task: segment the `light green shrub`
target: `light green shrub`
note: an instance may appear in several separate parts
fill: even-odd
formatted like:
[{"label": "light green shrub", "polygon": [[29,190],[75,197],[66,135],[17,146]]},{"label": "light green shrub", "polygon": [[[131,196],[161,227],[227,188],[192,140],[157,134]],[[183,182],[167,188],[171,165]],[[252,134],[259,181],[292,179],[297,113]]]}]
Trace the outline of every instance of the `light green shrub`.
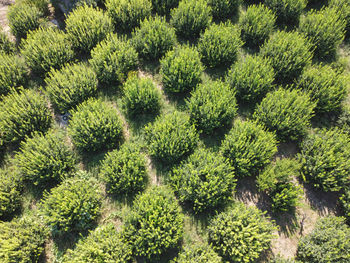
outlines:
[{"label": "light green shrub", "polygon": [[[13,215],[16,211],[18,211],[21,205],[21,181],[14,170],[10,168],[5,167],[0,170],[0,198],[1,202],[0,207],[0,219],[8,218]],[[0,254],[1,256],[1,251]]]},{"label": "light green shrub", "polygon": [[264,4],[269,8],[276,14],[277,20],[277,24],[284,26],[290,27],[293,26],[298,26],[300,18],[301,15],[307,4],[307,0],[264,0]]},{"label": "light green shrub", "polygon": [[222,260],[220,256],[214,251],[212,247],[207,244],[194,242],[195,243],[186,247],[185,248],[174,261],[174,263],[189,263],[187,262],[196,263],[222,263]]},{"label": "light green shrub", "polygon": [[239,0],[208,0],[208,4],[210,5],[212,11],[212,15],[215,20],[225,21],[226,20],[238,15],[241,1]]},{"label": "light green shrub", "polygon": [[349,36],[350,32],[350,2],[349,2],[346,0],[329,0],[328,2],[329,7],[336,9],[340,14],[341,18],[345,20],[346,22],[346,28],[345,26],[346,35]]},{"label": "light green shrub", "polygon": [[27,4],[25,5],[35,6],[43,15],[48,16],[50,14],[49,5],[50,1],[48,0],[17,0],[16,3]]}]

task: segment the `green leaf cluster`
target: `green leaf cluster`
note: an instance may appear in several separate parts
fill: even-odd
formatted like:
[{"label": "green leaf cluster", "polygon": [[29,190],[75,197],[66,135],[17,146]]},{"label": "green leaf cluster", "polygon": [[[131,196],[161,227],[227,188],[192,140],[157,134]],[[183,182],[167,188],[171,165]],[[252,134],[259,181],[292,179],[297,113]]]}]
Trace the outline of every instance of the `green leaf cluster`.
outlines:
[{"label": "green leaf cluster", "polygon": [[307,4],[307,0],[264,0],[264,4],[274,12],[277,18],[277,24],[288,27],[297,26],[298,26],[300,19],[300,17]]},{"label": "green leaf cluster", "polygon": [[208,0],[208,4],[210,5],[211,9],[212,15],[215,20],[224,21],[238,15],[240,6],[241,0]]},{"label": "green leaf cluster", "polygon": [[222,263],[222,258],[214,251],[212,247],[207,244],[203,243],[197,243],[197,242],[193,244],[186,247],[185,248],[174,261],[173,263],[189,263],[187,262],[196,263]]},{"label": "green leaf cluster", "polygon": [[329,0],[328,2],[328,6],[338,11],[342,19],[344,19],[346,22],[346,26],[345,29],[347,38],[350,34],[350,2],[346,0]]},{"label": "green leaf cluster", "polygon": [[348,224],[350,223],[350,188],[345,188],[344,192],[340,198],[340,202],[344,213],[347,220]]},{"label": "green leaf cluster", "polygon": [[168,15],[169,15],[171,9],[172,9],[178,6],[179,2],[179,0],[152,0],[152,4],[153,10],[154,11],[161,16]]},{"label": "green leaf cluster", "polygon": [[337,125],[344,131],[342,132],[348,133],[346,134],[350,135],[350,105],[346,105],[346,104],[342,106],[341,112],[337,121]]},{"label": "green leaf cluster", "polygon": [[22,189],[21,181],[17,173],[12,169],[7,167],[0,169],[0,219],[7,218],[13,215],[14,212],[18,211],[21,205],[21,187]]},{"label": "green leaf cluster", "polygon": [[49,6],[50,0],[19,0],[15,2],[17,3],[26,4],[26,5],[35,6],[43,15],[48,16],[50,13]]},{"label": "green leaf cluster", "polygon": [[4,53],[8,54],[12,53],[15,49],[15,44],[10,40],[8,35],[4,32],[3,28],[0,25],[0,52],[4,52]]}]

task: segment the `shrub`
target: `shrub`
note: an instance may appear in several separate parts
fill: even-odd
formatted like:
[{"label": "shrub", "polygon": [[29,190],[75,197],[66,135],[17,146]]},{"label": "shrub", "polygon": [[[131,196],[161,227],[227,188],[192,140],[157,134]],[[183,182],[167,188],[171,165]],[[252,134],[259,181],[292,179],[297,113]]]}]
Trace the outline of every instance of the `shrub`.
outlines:
[{"label": "shrub", "polygon": [[271,131],[275,131],[278,137],[282,141],[296,141],[304,136],[310,124],[310,120],[313,115],[313,111],[315,107],[315,104],[311,102],[309,96],[297,90],[287,90],[280,88],[278,90],[268,93],[267,95],[256,108],[253,118],[262,123]]},{"label": "shrub", "polygon": [[161,106],[161,95],[159,91],[154,84],[150,78],[146,78],[130,77],[124,85],[124,95],[123,102],[127,110],[128,116],[135,117],[144,114],[155,114],[159,113]]},{"label": "shrub", "polygon": [[312,55],[311,51],[311,46],[302,35],[296,32],[290,32],[278,31],[272,35],[268,41],[262,46],[260,53],[261,55],[270,59],[276,75],[276,82],[281,83],[291,83],[295,81],[303,71],[305,67],[311,64]]},{"label": "shrub", "polygon": [[140,24],[143,20],[151,15],[152,8],[152,4],[151,0],[107,0],[106,3],[107,12],[112,19],[117,31],[118,30],[124,32],[129,32],[136,27],[140,26]]},{"label": "shrub", "polygon": [[214,251],[212,247],[206,244],[202,243],[195,243],[195,244],[188,246],[180,253],[178,257],[174,262],[175,263],[189,263],[187,262],[196,263],[221,263],[222,261],[221,257]]},{"label": "shrub", "polygon": [[154,123],[150,124],[145,127],[146,141],[148,146],[149,154],[160,161],[167,164],[172,164],[178,162],[193,151],[197,145],[198,141],[198,136],[194,127],[190,122],[189,118],[187,115],[177,112],[164,116],[158,117]]},{"label": "shrub", "polygon": [[26,40],[24,41],[22,50],[21,52],[27,64],[32,70],[35,73],[39,74],[43,74],[49,71],[53,68],[58,69],[64,64],[72,60],[74,55],[70,42],[67,40],[67,36],[61,31],[54,28],[41,28],[37,30],[32,32],[31,32]]},{"label": "shrub", "polygon": [[230,88],[227,84],[220,81],[211,81],[200,85],[191,95],[190,99],[186,101],[189,112],[191,122],[200,130],[207,134],[212,133],[215,129],[230,125],[237,112],[237,106],[234,92]]},{"label": "shrub", "polygon": [[340,198],[340,202],[344,213],[347,220],[348,224],[350,223],[350,188],[345,188],[344,192]]},{"label": "shrub", "polygon": [[211,14],[211,9],[206,0],[182,0],[177,8],[171,11],[171,23],[174,27],[176,31],[177,35],[187,39],[190,39],[199,37],[200,33],[204,31],[210,24],[212,19]]},{"label": "shrub", "polygon": [[100,4],[104,4],[105,2],[106,1],[94,0],[76,0],[70,1],[54,0],[50,0],[50,1],[56,10],[61,8],[62,7],[65,9],[66,13],[67,14],[79,7],[86,5],[92,7],[96,7]]},{"label": "shrub", "polygon": [[14,92],[3,98],[3,101],[0,102],[0,127],[1,133],[0,144],[14,143],[18,143],[23,140],[28,136],[31,137],[35,131],[41,132],[45,132],[50,128],[52,121],[51,111],[48,108],[46,99],[33,90],[26,90],[28,91]]},{"label": "shrub", "polygon": [[248,47],[253,48],[257,48],[261,46],[269,37],[274,30],[275,26],[276,18],[274,13],[269,9],[265,6],[260,4],[261,5],[256,5],[248,6],[245,14],[241,18],[239,22],[241,29],[241,33],[242,39]]},{"label": "shrub", "polygon": [[104,84],[111,84],[115,85],[121,83],[126,79],[128,72],[132,70],[136,70],[138,62],[138,55],[135,49],[129,41],[125,41],[119,38],[115,35],[110,35],[107,39],[101,42],[92,50],[91,55],[92,57],[89,61],[92,67],[95,71],[97,75],[99,81]]},{"label": "shrub", "polygon": [[329,0],[329,5],[332,9],[333,8],[338,11],[342,19],[344,19],[346,23],[345,29],[347,37],[350,33],[350,4],[348,1],[344,0]]},{"label": "shrub", "polygon": [[163,18],[157,17],[146,18],[141,24],[139,29],[138,27],[133,33],[133,37],[132,41],[136,49],[141,57],[147,60],[157,60],[161,57],[175,45],[176,39],[175,31]]},{"label": "shrub", "polygon": [[315,56],[322,59],[331,58],[335,56],[337,49],[342,42],[345,36],[345,21],[335,9],[329,8],[325,8],[319,11],[312,10],[301,20],[300,27],[300,32],[304,33],[305,35],[313,46]]},{"label": "shrub", "polygon": [[4,53],[8,54],[12,53],[15,49],[15,44],[10,40],[8,36],[3,30],[1,26],[0,27],[0,52],[4,52]]},{"label": "shrub", "polygon": [[201,81],[201,76],[204,69],[202,64],[200,60],[200,56],[197,50],[188,46],[181,46],[176,49],[169,51],[166,55],[160,62],[161,66],[160,73],[162,80],[163,86],[166,91],[170,93],[184,93],[190,91],[198,85]]},{"label": "shrub", "polygon": [[61,113],[67,112],[71,109],[75,108],[76,106],[90,97],[95,96],[97,92],[97,83],[98,85],[97,77],[93,69],[83,64],[79,63],[80,64],[68,64],[58,71],[54,69],[49,72],[48,76],[45,80],[46,84],[46,92],[47,92],[51,102],[56,109]]},{"label": "shrub", "polygon": [[246,56],[245,58],[232,65],[232,66],[226,77],[226,81],[231,88],[237,92],[237,98],[243,102],[252,103],[258,102],[274,87],[273,83],[275,74],[274,75],[274,70],[269,60],[264,58],[260,56]]},{"label": "shrub", "polygon": [[130,243],[133,249],[133,255],[143,257],[150,259],[154,259],[167,252],[169,249],[176,248],[183,235],[183,216],[173,193],[164,186],[153,187],[136,199],[133,204],[133,210],[127,215],[123,229],[124,241]]},{"label": "shrub", "polygon": [[48,0],[19,0],[15,2],[17,3],[24,4],[32,6],[35,6],[43,15],[48,16],[50,14],[49,5],[50,1]]},{"label": "shrub", "polygon": [[110,33],[113,31],[113,27],[112,20],[104,12],[99,9],[96,9],[87,5],[84,5],[77,8],[70,13],[66,20],[66,30],[69,38],[72,43],[74,48],[79,51],[83,53],[89,53],[91,49],[97,45],[101,41]]},{"label": "shrub", "polygon": [[157,13],[162,16],[165,15],[169,15],[171,9],[175,8],[179,4],[179,0],[152,0],[152,4],[153,10]]},{"label": "shrub", "polygon": [[283,26],[298,26],[300,18],[302,12],[306,6],[307,2],[306,0],[264,0],[264,4],[272,10],[276,15],[277,19],[277,23]]},{"label": "shrub", "polygon": [[254,175],[258,173],[262,169],[270,162],[274,154],[277,153],[277,142],[274,134],[267,131],[260,125],[251,121],[246,121],[236,120],[233,127],[222,143],[220,150],[224,157],[228,158],[231,164],[235,169],[236,174],[242,177]]},{"label": "shrub", "polygon": [[348,237],[350,236],[350,228],[345,223],[343,218],[339,217],[329,216],[319,220],[311,233],[303,237],[299,240],[297,252],[297,258],[303,262],[314,263],[321,263],[332,262],[336,263],[347,262],[350,260],[350,241]]},{"label": "shrub", "polygon": [[349,135],[350,135],[350,105],[345,104],[342,108],[342,110],[338,120],[337,119],[337,124],[343,131]]},{"label": "shrub", "polygon": [[262,251],[269,248],[271,240],[273,237],[272,232],[275,228],[273,224],[263,216],[265,214],[256,208],[248,207],[241,203],[237,203],[230,211],[221,213],[213,219],[208,230],[209,242],[217,253],[225,259],[234,262],[252,262],[258,258]]},{"label": "shrub", "polygon": [[208,28],[207,28],[200,38],[198,45],[198,49],[201,54],[204,64],[210,67],[225,66],[229,66],[237,60],[238,51],[243,44],[240,38],[240,30],[236,27],[229,24],[213,24]]},{"label": "shrub", "polygon": [[342,133],[337,129],[333,129],[331,130],[317,130],[315,133],[309,134],[307,138],[301,143],[301,152],[300,157],[302,165],[302,173],[305,178],[313,183],[315,187],[321,188],[325,191],[337,191],[341,190],[343,186],[349,183],[348,181],[349,177],[348,172],[350,168],[349,157],[350,159],[350,141],[348,136]]},{"label": "shrub", "polygon": [[[0,169],[0,198],[1,202],[0,209],[0,219],[9,218],[14,212],[18,211],[21,205],[21,183],[16,173],[12,169],[8,168]],[[0,249],[0,260],[1,258],[1,247]]]},{"label": "shrub", "polygon": [[218,20],[223,21],[231,18],[238,15],[239,11],[240,4],[240,0],[209,0],[208,3],[211,8],[212,12],[212,15],[215,20]]},{"label": "shrub", "polygon": [[113,106],[108,103],[101,100],[93,99],[90,99],[77,106],[76,110],[72,112],[71,119],[69,123],[68,132],[71,137],[74,144],[80,152],[94,152],[105,149],[112,149],[119,145],[123,137],[123,126],[117,111]]}]

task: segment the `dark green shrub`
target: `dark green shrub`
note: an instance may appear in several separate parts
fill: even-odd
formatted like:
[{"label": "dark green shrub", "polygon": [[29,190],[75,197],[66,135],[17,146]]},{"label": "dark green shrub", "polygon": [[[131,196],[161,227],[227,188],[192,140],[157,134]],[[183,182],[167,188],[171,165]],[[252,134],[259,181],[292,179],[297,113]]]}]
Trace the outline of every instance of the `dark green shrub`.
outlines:
[{"label": "dark green shrub", "polygon": [[346,30],[346,35],[349,36],[350,32],[350,2],[346,0],[329,0],[329,6],[332,8],[336,9],[339,13],[342,19],[344,19],[346,23],[345,32]]},{"label": "dark green shrub", "polygon": [[318,130],[314,133],[308,135],[308,137],[301,143],[301,152],[300,157],[302,165],[302,173],[305,178],[313,183],[315,187],[321,188],[325,191],[339,191],[347,184],[349,184],[349,176],[348,172],[350,169],[350,140],[348,136],[337,129],[330,130]]},{"label": "dark green shrub", "polygon": [[31,137],[36,131],[45,133],[50,127],[52,122],[52,118],[50,110],[48,109],[47,102],[44,97],[40,95],[34,90],[26,90],[28,91],[14,92],[3,98],[3,101],[0,102],[0,128],[1,134],[0,141],[0,145],[10,143],[18,143],[23,140],[28,136]]},{"label": "dark green shrub", "polygon": [[210,81],[200,85],[192,93],[190,98],[186,102],[190,117],[191,122],[195,125],[197,129],[207,134],[212,133],[215,129],[230,125],[237,112],[237,106],[234,92],[226,83],[219,81]]},{"label": "dark green shrub", "polygon": [[179,241],[181,241],[183,233],[183,216],[173,193],[164,186],[153,187],[136,199],[133,204],[133,209],[127,216],[123,228],[124,241],[130,243],[133,249],[133,255],[139,257],[143,257],[154,260],[169,250],[178,246]]},{"label": "dark green shrub", "polygon": [[175,8],[179,4],[179,0],[152,0],[152,4],[153,10],[157,13],[162,16],[165,15],[169,15],[171,9]]},{"label": "dark green shrub", "polygon": [[185,93],[192,90],[194,88],[201,82],[201,76],[204,69],[200,59],[200,56],[197,50],[188,46],[181,46],[173,50],[169,51],[166,55],[160,62],[161,65],[160,72],[162,79],[163,86],[166,91],[170,93]]},{"label": "dark green shrub", "polygon": [[84,5],[77,8],[71,12],[68,16],[66,20],[66,30],[69,38],[72,43],[74,48],[80,52],[85,53],[89,53],[91,49],[97,45],[101,41],[109,34],[113,31],[113,26],[111,18],[105,14],[102,10],[91,7],[87,5]]},{"label": "dark green shrub", "polygon": [[110,35],[105,40],[101,42],[92,50],[91,55],[92,57],[89,62],[96,73],[99,81],[104,84],[115,85],[121,83],[126,80],[129,71],[137,69],[138,59],[138,55],[135,49],[129,41],[125,41],[117,37],[117,35]]},{"label": "dark green shrub", "polygon": [[229,24],[213,24],[208,28],[205,31],[200,37],[198,45],[198,49],[201,54],[204,64],[210,67],[229,66],[237,60],[238,51],[243,44],[242,40],[240,38],[240,29],[228,23]]},{"label": "dark green shrub", "polygon": [[290,32],[278,31],[272,35],[268,41],[263,45],[260,51],[261,55],[270,59],[276,75],[276,82],[281,83],[291,83],[295,81],[303,71],[305,67],[311,64],[312,55],[311,50],[311,46],[304,37],[300,34],[296,32]]},{"label": "dark green shrub", "polygon": [[224,157],[228,158],[231,164],[235,169],[236,174],[241,177],[255,175],[268,164],[269,164],[274,154],[277,153],[277,142],[274,134],[267,131],[260,125],[251,121],[246,121],[236,120],[233,127],[222,143],[221,147],[221,151]]},{"label": "dark green shrub", "polygon": [[208,0],[208,4],[210,5],[212,11],[212,15],[215,20],[225,21],[226,20],[232,18],[238,14],[241,1],[239,0]]},{"label": "dark green shrub", "polygon": [[97,7],[97,6],[105,3],[105,1],[95,0],[73,0],[69,1],[55,0],[50,0],[50,1],[56,10],[59,9],[63,8],[66,12],[65,13],[67,14],[79,7],[86,5],[92,7]]},{"label": "dark green shrub", "polygon": [[248,103],[255,103],[260,101],[268,92],[274,88],[273,81],[274,83],[274,70],[269,60],[264,58],[260,56],[246,56],[245,58],[232,65],[232,66],[226,77],[226,81],[231,88],[237,92],[237,97],[240,101]]},{"label": "dark green shrub", "polygon": [[188,39],[198,38],[201,32],[202,32],[210,25],[212,18],[211,13],[211,9],[206,0],[181,0],[178,7],[171,11],[171,23],[174,27],[178,36]]},{"label": "dark green shrub", "polygon": [[298,26],[301,14],[306,6],[307,2],[307,0],[264,0],[264,4],[269,8],[276,14],[277,20],[277,24],[284,26]]},{"label": "dark green shrub", "polygon": [[0,27],[0,52],[4,52],[4,53],[8,54],[12,53],[15,49],[15,44],[10,40],[8,35],[3,30],[1,26]]},{"label": "dark green shrub", "polygon": [[241,28],[242,39],[245,43],[245,45],[251,48],[257,48],[261,46],[269,37],[274,30],[275,26],[276,18],[274,13],[270,9],[265,6],[260,4],[261,5],[256,5],[248,6],[245,14],[241,16],[239,23]]},{"label": "dark green shrub", "polygon": [[76,107],[76,110],[72,112],[71,118],[69,122],[68,132],[71,137],[74,144],[80,152],[94,152],[106,149],[112,149],[119,145],[123,137],[123,125],[116,109],[108,103],[101,100],[93,99],[89,99]]},{"label": "dark green shrub", "polygon": [[344,193],[340,198],[340,202],[344,213],[347,220],[348,224],[350,223],[350,188],[345,188]]},{"label": "dark green shrub", "polygon": [[[20,208],[21,204],[21,183],[16,173],[12,169],[8,168],[0,169],[0,198],[1,202],[0,209],[0,220],[4,218],[8,218],[9,217]],[[0,249],[0,260],[1,258],[1,247]]]},{"label": "dark green shrub", "polygon": [[54,28],[41,28],[35,31],[34,31],[29,34],[27,39],[24,41],[21,52],[27,64],[31,69],[34,73],[41,74],[47,73],[49,71],[53,68],[58,69],[66,63],[73,59],[74,55],[71,45],[67,38],[66,34],[61,31]]},{"label": "dark green shrub", "polygon": [[350,234],[350,227],[345,224],[344,218],[339,217],[329,216],[325,218],[319,219],[313,231],[299,240],[297,254],[297,258],[303,262],[312,263],[324,263],[328,262],[337,263],[342,263],[349,262],[350,258],[350,242],[349,238]]},{"label": "dark green shrub", "polygon": [[220,256],[214,251],[212,247],[207,244],[201,243],[196,243],[198,242],[186,247],[185,248],[179,255],[175,261],[174,259],[174,263],[189,263],[187,262],[196,263],[222,263],[222,260]]},{"label": "dark green shrub", "polygon": [[136,29],[133,33],[133,37],[132,41],[136,49],[141,57],[147,60],[157,60],[160,58],[175,45],[176,39],[175,31],[162,17],[153,17],[147,18],[141,23],[140,27]]},{"label": "dark green shrub", "polygon": [[349,135],[350,135],[350,105],[345,104],[342,108],[342,110],[338,120],[337,119],[337,124],[343,131]]},{"label": "dark green shrub", "polygon": [[152,157],[157,159],[162,162],[168,164],[176,163],[192,152],[196,147],[199,139],[195,127],[191,124],[188,116],[179,112],[175,112],[167,115],[158,117],[155,122],[146,126],[145,129],[146,139],[148,147],[149,153]]},{"label": "dark green shrub", "polygon": [[286,90],[282,88],[267,94],[267,95],[256,108],[253,118],[262,123],[271,131],[275,131],[278,138],[282,141],[296,141],[305,135],[307,130],[310,125],[310,120],[313,115],[313,111],[315,107],[315,103],[312,103],[308,95],[296,90]]},{"label": "dark green shrub", "polygon": [[180,201],[189,204],[195,213],[200,213],[213,211],[218,207],[223,205],[228,201],[232,199],[233,193],[235,186],[234,169],[225,158],[218,154],[205,149],[198,149],[177,167],[174,168],[170,176],[170,181],[172,186]]},{"label": "dark green shrub", "polygon": [[227,212],[224,212],[218,215],[211,223],[208,230],[209,242],[217,253],[225,260],[229,260],[231,262],[254,262],[264,250],[268,248],[273,237],[272,233],[275,229],[274,225],[268,219],[264,217],[264,213],[253,207],[247,207],[241,203],[237,203],[234,207]]},{"label": "dark green shrub", "polygon": [[87,66],[84,64],[78,63],[80,64],[68,64],[58,71],[54,69],[49,72],[48,76],[45,80],[46,84],[46,91],[54,108],[58,110],[58,112],[63,113],[67,112],[71,109],[75,108],[76,106],[90,97],[95,96],[97,92],[97,83],[98,85],[97,77],[95,73],[92,68]]},{"label": "dark green shrub", "polygon": [[48,16],[50,14],[49,5],[50,1],[48,0],[17,0],[16,3],[27,4],[25,5],[35,6],[43,15]]}]

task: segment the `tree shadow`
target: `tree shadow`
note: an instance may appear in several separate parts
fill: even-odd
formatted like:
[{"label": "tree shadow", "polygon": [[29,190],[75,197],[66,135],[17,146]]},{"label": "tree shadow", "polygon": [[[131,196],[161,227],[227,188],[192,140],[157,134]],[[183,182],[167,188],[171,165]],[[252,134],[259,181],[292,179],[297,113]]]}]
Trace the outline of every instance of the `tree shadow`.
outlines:
[{"label": "tree shadow", "polygon": [[105,157],[108,152],[114,150],[112,149],[110,150],[105,150],[97,152],[89,153],[83,153],[81,154],[82,160],[83,163],[86,170],[86,171],[90,172],[94,172],[100,165],[102,161]]},{"label": "tree shadow", "polygon": [[299,224],[295,209],[289,212],[283,212],[272,214],[270,215],[271,219],[275,221],[276,225],[279,227],[278,232],[279,234],[283,234],[288,237],[289,237],[295,234],[299,228]]},{"label": "tree shadow", "polygon": [[220,145],[221,147],[221,143],[225,138],[226,134],[229,132],[233,125],[231,123],[230,125],[224,126],[225,127],[215,129],[212,133],[208,134],[202,133],[200,135],[201,142],[202,141],[206,147],[211,149],[214,151],[219,151]]},{"label": "tree shadow", "polygon": [[299,152],[299,148],[297,143],[293,142],[283,142],[278,145],[278,152],[275,157],[280,158],[293,158]]},{"label": "tree shadow", "polygon": [[210,76],[213,80],[224,80],[227,73],[230,67],[234,62],[232,64],[228,65],[224,65],[217,67],[212,67],[214,68],[207,67],[204,72]]},{"label": "tree shadow", "polygon": [[312,127],[317,128],[332,128],[330,127],[336,126],[337,123],[336,123],[338,119],[340,114],[341,114],[341,110],[337,111],[335,111],[327,113],[319,113],[314,116],[311,120]]}]

